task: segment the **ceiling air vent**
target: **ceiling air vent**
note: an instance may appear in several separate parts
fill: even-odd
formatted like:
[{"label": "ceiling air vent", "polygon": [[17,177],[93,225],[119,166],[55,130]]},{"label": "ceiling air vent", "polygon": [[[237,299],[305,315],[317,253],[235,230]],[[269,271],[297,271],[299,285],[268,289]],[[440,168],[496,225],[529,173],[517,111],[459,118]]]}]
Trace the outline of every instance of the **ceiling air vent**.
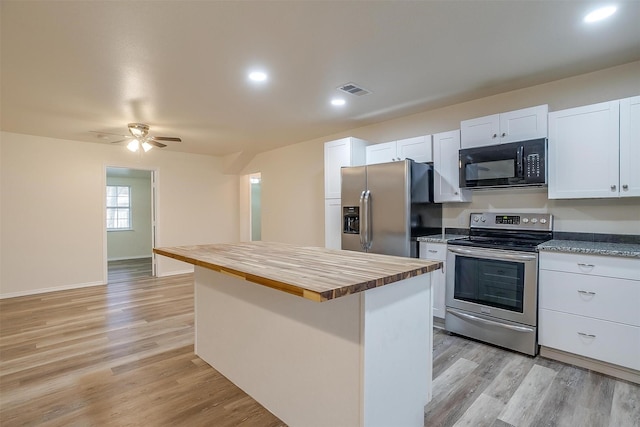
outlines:
[{"label": "ceiling air vent", "polygon": [[348,83],[336,88],[339,90],[352,95],[359,96],[367,95],[371,93],[372,92],[359,86],[354,83]]}]

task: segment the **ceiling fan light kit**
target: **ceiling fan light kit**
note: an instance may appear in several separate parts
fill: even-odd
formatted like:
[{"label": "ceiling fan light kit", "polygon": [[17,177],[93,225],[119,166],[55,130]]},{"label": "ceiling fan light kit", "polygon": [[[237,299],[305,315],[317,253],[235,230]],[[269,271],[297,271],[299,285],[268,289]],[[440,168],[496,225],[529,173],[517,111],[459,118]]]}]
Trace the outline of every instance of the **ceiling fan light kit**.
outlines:
[{"label": "ceiling fan light kit", "polygon": [[147,142],[145,141],[140,142],[138,139],[134,139],[128,143],[126,148],[133,152],[137,152],[142,146],[143,152],[147,152],[153,148],[153,146]]}]

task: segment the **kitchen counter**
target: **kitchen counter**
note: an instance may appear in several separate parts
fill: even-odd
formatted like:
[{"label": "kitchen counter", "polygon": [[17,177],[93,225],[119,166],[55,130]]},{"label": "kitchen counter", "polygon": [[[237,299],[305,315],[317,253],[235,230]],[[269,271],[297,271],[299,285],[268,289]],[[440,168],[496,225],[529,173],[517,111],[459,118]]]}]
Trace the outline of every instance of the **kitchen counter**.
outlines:
[{"label": "kitchen counter", "polygon": [[468,236],[469,235],[449,234],[434,234],[436,235],[421,236],[416,239],[420,242],[437,243],[445,243],[450,240],[460,239]]},{"label": "kitchen counter", "polygon": [[606,255],[624,257],[640,258],[640,244],[622,243],[595,242],[591,241],[561,240],[553,239],[537,246],[538,250],[543,251],[590,254],[599,255]]},{"label": "kitchen counter", "polygon": [[383,286],[442,268],[442,263],[409,258],[327,249],[315,247],[301,247],[282,243],[264,242],[247,242],[243,243],[187,246],[154,249],[155,253],[216,271],[233,275],[248,281],[316,301],[325,301]]},{"label": "kitchen counter", "polygon": [[153,249],[155,253],[194,264],[195,353],[288,425],[309,427],[348,426],[387,427],[393,425],[422,427],[424,423],[424,406],[431,400],[433,336],[431,272],[441,267],[442,263],[408,258],[262,242],[189,246]]}]

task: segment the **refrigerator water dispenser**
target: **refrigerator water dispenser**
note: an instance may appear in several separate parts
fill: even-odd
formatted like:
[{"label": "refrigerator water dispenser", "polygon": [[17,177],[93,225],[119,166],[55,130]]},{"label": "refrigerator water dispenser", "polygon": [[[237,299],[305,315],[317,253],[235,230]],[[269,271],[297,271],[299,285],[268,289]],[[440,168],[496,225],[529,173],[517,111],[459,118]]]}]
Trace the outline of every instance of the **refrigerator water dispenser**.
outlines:
[{"label": "refrigerator water dispenser", "polygon": [[359,207],[355,206],[344,206],[343,209],[343,233],[348,234],[359,234],[360,230],[359,223]]}]

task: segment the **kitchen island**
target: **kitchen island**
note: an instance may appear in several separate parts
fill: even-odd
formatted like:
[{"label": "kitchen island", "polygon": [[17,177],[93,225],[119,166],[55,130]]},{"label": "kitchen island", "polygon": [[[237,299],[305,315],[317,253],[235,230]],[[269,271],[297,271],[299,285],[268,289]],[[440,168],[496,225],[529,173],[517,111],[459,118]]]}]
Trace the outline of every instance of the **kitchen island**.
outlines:
[{"label": "kitchen island", "polygon": [[431,399],[432,325],[430,272],[442,267],[440,262],[266,242],[155,248],[154,253],[195,264],[195,353],[290,426],[424,426],[424,406]]}]

